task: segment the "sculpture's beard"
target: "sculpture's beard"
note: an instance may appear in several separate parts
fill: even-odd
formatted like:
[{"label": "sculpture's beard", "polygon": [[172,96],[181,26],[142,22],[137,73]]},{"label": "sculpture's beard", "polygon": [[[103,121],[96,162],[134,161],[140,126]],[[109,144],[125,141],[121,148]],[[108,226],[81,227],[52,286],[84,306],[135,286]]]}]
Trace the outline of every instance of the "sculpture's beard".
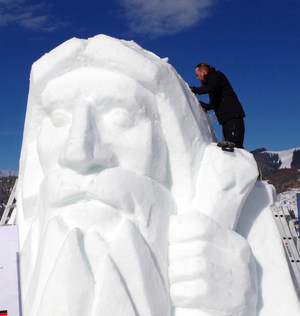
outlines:
[{"label": "sculpture's beard", "polygon": [[159,266],[163,267],[167,256],[168,238],[167,229],[170,215],[176,212],[176,204],[170,192],[160,184],[148,177],[118,167],[105,170],[97,174],[89,175],[81,175],[71,170],[57,170],[48,174],[41,186],[40,199],[41,206],[44,210],[39,219],[41,231],[43,231],[52,218],[59,217],[67,226],[69,231],[77,227],[82,231],[96,231],[108,244],[117,238],[119,231],[125,222],[129,220],[143,237],[157,261]]}]

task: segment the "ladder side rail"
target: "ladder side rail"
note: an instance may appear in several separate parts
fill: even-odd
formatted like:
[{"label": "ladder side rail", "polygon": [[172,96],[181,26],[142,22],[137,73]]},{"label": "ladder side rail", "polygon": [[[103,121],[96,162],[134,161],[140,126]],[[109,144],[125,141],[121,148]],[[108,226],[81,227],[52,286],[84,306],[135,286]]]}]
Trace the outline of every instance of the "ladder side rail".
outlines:
[{"label": "ladder side rail", "polygon": [[12,212],[8,220],[7,225],[16,225],[16,212],[17,214],[16,204],[15,204]]},{"label": "ladder side rail", "polygon": [[279,228],[282,239],[282,241],[284,245],[284,247],[287,243],[289,247],[288,251],[289,259],[294,261],[291,261],[292,264],[295,261],[299,263],[300,265],[300,259],[298,251],[295,244],[293,236],[290,230],[289,225],[286,219],[286,217],[283,211],[279,208],[278,210],[277,208],[277,219],[281,224],[281,230],[279,226],[278,228]]},{"label": "ladder side rail", "polygon": [[295,287],[299,299],[300,301],[300,260],[298,251],[291,233],[283,210],[281,206],[272,206],[271,209],[280,234],[285,252],[289,265],[292,279],[294,283]]},{"label": "ladder side rail", "polygon": [[17,178],[14,185],[14,186],[12,190],[9,198],[2,216],[0,222],[0,226],[1,226],[5,225],[8,219],[9,213],[12,208],[16,208],[15,207],[16,204],[13,203],[15,198],[16,189],[17,185]]},{"label": "ladder side rail", "polygon": [[6,207],[3,213],[1,218],[0,225],[1,226],[5,225],[6,222],[8,218],[8,214],[9,214],[11,208],[10,206],[6,206]]},{"label": "ladder side rail", "polygon": [[[282,239],[286,242],[284,243],[288,242],[289,246],[291,247],[292,255],[291,260],[297,260],[295,261],[299,263],[300,266],[300,258],[296,245],[294,241],[294,237],[291,232],[290,229],[289,225],[283,212],[281,211],[278,212],[278,213],[280,217],[279,217],[286,233],[285,239]],[[299,278],[300,276],[300,269],[299,271]]]}]

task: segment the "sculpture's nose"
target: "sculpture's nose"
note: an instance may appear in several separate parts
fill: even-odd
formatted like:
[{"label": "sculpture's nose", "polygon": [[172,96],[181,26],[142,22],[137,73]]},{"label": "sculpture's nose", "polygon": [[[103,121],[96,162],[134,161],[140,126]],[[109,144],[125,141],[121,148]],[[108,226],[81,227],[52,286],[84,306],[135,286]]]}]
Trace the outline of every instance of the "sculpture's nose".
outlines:
[{"label": "sculpture's nose", "polygon": [[107,144],[102,143],[99,129],[96,123],[97,118],[94,114],[93,108],[91,102],[87,100],[82,100],[75,108],[73,113],[72,122],[61,162],[66,167],[68,167],[80,172],[89,172],[100,169],[112,167],[117,164],[117,159]]}]

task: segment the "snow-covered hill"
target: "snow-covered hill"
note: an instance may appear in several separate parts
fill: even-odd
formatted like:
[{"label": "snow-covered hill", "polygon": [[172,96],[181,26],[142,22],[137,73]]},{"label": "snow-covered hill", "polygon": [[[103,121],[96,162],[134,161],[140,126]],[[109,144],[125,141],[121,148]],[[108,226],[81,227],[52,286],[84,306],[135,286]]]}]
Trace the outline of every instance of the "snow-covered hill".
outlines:
[{"label": "snow-covered hill", "polygon": [[254,156],[255,159],[262,178],[268,181],[275,186],[277,193],[281,193],[287,190],[292,188],[296,188],[300,187],[300,147],[282,151],[268,151],[264,148],[260,148],[255,150],[251,152]]},{"label": "snow-covered hill", "polygon": [[291,168],[291,164],[293,160],[294,152],[296,151],[300,151],[300,147],[296,148],[294,148],[282,151],[265,151],[266,153],[273,154],[278,154],[279,158],[280,159],[282,164],[281,165],[279,169],[287,168]]}]

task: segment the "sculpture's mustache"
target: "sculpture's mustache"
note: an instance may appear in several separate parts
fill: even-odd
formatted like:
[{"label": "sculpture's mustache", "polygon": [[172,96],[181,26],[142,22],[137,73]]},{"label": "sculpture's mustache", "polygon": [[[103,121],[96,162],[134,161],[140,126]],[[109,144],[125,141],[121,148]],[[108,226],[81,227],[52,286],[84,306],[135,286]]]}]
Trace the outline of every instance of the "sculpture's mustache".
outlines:
[{"label": "sculpture's mustache", "polygon": [[[133,207],[133,200],[131,196],[133,190],[128,186],[123,187],[124,182],[132,184],[137,177],[137,175],[127,170],[119,168],[115,168],[111,169],[107,169],[97,174],[89,175],[83,175],[69,171],[67,173],[55,172],[50,173],[45,180],[45,186],[54,188],[50,197],[49,196],[49,201],[53,207],[59,207],[75,203],[81,200],[98,200],[119,209],[122,209],[129,212]],[[55,182],[55,186],[51,181]]]},{"label": "sculpture's mustache", "polygon": [[[99,201],[109,206],[127,213],[138,213],[147,223],[150,210],[154,207],[159,207],[162,199],[172,200],[172,196],[162,185],[148,177],[140,175],[122,168],[111,168],[103,171],[97,174],[83,176],[70,170],[63,172],[59,171],[54,171],[46,177],[42,185],[45,191],[51,192],[47,197],[49,203],[52,207],[57,208],[79,203],[82,201],[94,200]],[[172,208],[171,213],[175,208],[175,203],[171,200]],[[46,188],[52,188],[50,191]]]}]

